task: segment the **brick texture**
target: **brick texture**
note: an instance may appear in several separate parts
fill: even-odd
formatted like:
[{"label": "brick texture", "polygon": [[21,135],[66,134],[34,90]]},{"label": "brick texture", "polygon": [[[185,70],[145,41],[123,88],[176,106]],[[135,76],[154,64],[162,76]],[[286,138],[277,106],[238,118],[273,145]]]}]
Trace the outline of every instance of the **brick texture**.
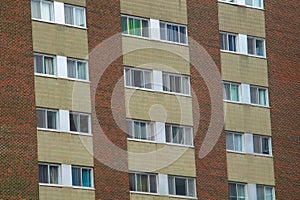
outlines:
[{"label": "brick texture", "polygon": [[300,2],[297,0],[292,0],[287,3],[280,1],[265,1],[266,19],[266,42],[268,62],[269,78],[269,95],[271,112],[272,137],[275,173],[276,195],[276,199],[289,199],[294,200],[300,198],[300,170],[299,166],[300,156],[300,105],[299,101],[300,97],[300,77],[299,79],[300,70],[299,66],[300,60],[299,48],[300,44],[299,36],[300,30],[300,17],[299,13],[300,7]]},{"label": "brick texture", "polygon": [[[94,171],[96,195],[96,199],[106,200],[115,199],[120,199],[124,200],[129,199],[129,184],[127,168],[128,168],[128,161],[126,153],[116,152],[113,150],[113,146],[117,148],[122,149],[126,152],[127,148],[127,135],[121,129],[125,128],[125,98],[123,80],[123,60],[121,55],[122,51],[121,44],[121,36],[106,43],[103,41],[116,34],[121,33],[120,2],[117,0],[110,1],[106,0],[97,1],[93,0],[87,0],[87,14],[88,36],[90,59],[89,63],[91,87],[92,109],[97,114],[92,114],[92,123],[94,143]],[[107,143],[103,144],[104,140],[100,133],[103,129],[104,134],[112,143]],[[107,165],[111,164],[112,166],[120,161],[120,166],[114,167],[121,167],[123,171],[117,170]],[[110,59],[114,60],[106,67],[105,63]],[[117,116],[113,116],[112,109],[117,111]],[[99,72],[103,73],[98,83],[97,80],[100,77]],[[119,80],[121,84],[115,88]],[[105,48],[100,45],[107,44]],[[116,96],[113,99],[113,91]],[[102,164],[105,159],[106,165]],[[115,60],[114,56],[118,57]],[[97,125],[99,122],[100,126]]]},{"label": "brick texture", "polygon": [[34,73],[33,63],[32,44],[31,19],[30,10],[30,1],[18,0],[2,0],[0,4],[1,46],[0,83],[0,199],[38,199],[38,175],[37,142],[37,135],[35,119]]},{"label": "brick texture", "polygon": [[[226,162],[226,152],[225,135],[222,133],[218,140],[217,144],[213,147],[212,151],[208,155],[203,158],[199,158],[199,152],[209,126],[211,115],[211,107],[210,94],[207,86],[203,78],[203,74],[200,74],[196,67],[197,66],[191,66],[191,84],[194,92],[193,99],[193,104],[194,124],[199,124],[198,130],[194,130],[196,134],[195,139],[195,145],[197,176],[197,193],[198,199],[227,199],[228,197],[227,169]],[[220,69],[220,61],[218,15],[218,8],[217,1],[193,0],[187,0],[188,12],[188,29],[190,40],[193,39],[203,47],[211,57],[218,68]],[[193,52],[194,47],[190,45],[191,50],[190,55],[192,63],[200,57],[203,65],[209,64],[209,57],[198,55]],[[220,91],[216,100],[221,113],[223,108],[222,93]],[[215,87],[221,88],[221,80],[219,80]],[[208,68],[208,71],[203,73],[211,73]],[[213,82],[215,77],[210,77]],[[199,105],[199,114],[197,109]],[[212,67],[211,70],[215,70]],[[220,123],[223,123],[221,119]]]}]

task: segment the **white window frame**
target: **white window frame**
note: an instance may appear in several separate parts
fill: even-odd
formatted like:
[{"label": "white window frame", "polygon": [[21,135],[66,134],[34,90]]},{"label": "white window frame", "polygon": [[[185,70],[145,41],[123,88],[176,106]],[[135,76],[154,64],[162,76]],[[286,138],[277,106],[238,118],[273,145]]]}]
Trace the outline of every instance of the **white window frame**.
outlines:
[{"label": "white window frame", "polygon": [[[135,88],[140,89],[149,90],[153,90],[154,86],[153,81],[153,71],[151,70],[138,68],[124,67],[124,83],[125,87]],[[142,83],[143,81],[142,85],[145,87],[141,87],[135,86],[133,84],[134,80],[133,79],[134,77],[133,72],[136,71],[141,71],[142,73],[143,78]],[[151,83],[150,88],[147,88],[146,85],[150,83],[146,83],[145,75],[146,71],[148,73],[150,73],[150,81]],[[127,81],[127,76],[129,76],[130,81],[128,84]],[[127,72],[125,71],[130,70]],[[127,74],[128,73],[130,74]]]},{"label": "white window frame", "polygon": [[43,62],[43,69],[46,69],[44,68],[45,66],[44,67],[45,61],[45,57],[48,57],[53,59],[53,68],[54,74],[42,73],[37,72],[37,69],[35,61],[34,60],[34,72],[35,75],[44,76],[53,77],[57,77],[57,71],[56,60],[56,56],[47,54],[35,53],[34,54],[34,59],[35,60],[35,56],[42,56]]},{"label": "white window frame", "polygon": [[[148,121],[139,120],[131,119],[126,119],[126,125],[127,131],[128,139],[132,140],[147,141],[155,142],[156,140],[155,130],[155,126],[154,122]],[[146,139],[138,138],[135,137],[136,133],[135,132],[134,126],[135,128],[135,122],[140,123],[145,123],[146,125]],[[127,125],[128,127],[130,123],[131,125],[131,133],[128,133],[129,131]]]},{"label": "white window frame", "polygon": [[[193,131],[192,127],[188,126],[177,125],[173,124],[165,124],[165,135],[166,139],[165,139],[167,144],[169,144],[183,146],[193,147],[194,145],[194,138]],[[183,132],[184,144],[174,142],[173,139],[174,141],[173,134],[173,128],[182,128]],[[188,137],[186,131],[186,129],[190,129],[190,132],[191,144],[186,144],[187,138]],[[167,133],[167,126],[170,127],[170,133]],[[170,135],[169,137],[171,141],[168,142],[167,139],[168,138],[167,134],[171,134]]]},{"label": "white window frame", "polygon": [[[272,144],[271,137],[259,135],[253,134],[253,153],[258,155],[267,156],[272,156],[272,146],[271,146]],[[264,153],[263,152],[263,146],[262,139],[268,139],[268,148],[269,152],[268,154]],[[255,152],[255,142],[254,137],[259,137],[259,149],[262,151],[260,152]]]},{"label": "white window frame", "polygon": [[[250,85],[250,104],[257,106],[268,107],[269,105],[268,90],[268,88],[258,86],[252,85]],[[259,94],[259,89],[261,89],[265,90],[265,97],[266,105],[262,104],[259,103],[260,99]],[[257,94],[256,99],[258,103],[253,103],[252,101],[252,97],[251,88],[255,88],[257,90]]]},{"label": "white window frame", "polygon": [[[122,24],[122,18],[126,18],[126,23],[127,21],[126,27],[127,33],[123,32],[123,31],[122,29],[122,34],[128,36],[143,38],[150,38],[150,19],[144,18],[133,16],[125,15],[121,15],[121,26]],[[129,34],[129,19],[140,20],[141,33],[140,37],[139,35],[132,34]],[[143,23],[142,24],[143,19],[145,21],[147,21],[148,25],[147,30],[147,34],[145,37],[143,34],[143,25],[142,27]]]},{"label": "white window frame", "polygon": [[[237,200],[241,197],[238,196],[238,187],[236,186],[241,185],[244,187],[245,200],[249,199],[248,198],[247,195],[247,189],[246,185],[248,185],[244,183],[230,182],[228,184],[228,190],[229,188],[229,184],[235,184],[236,190],[237,194],[236,192]],[[229,194],[229,200],[230,198],[230,192]]]},{"label": "white window frame", "polygon": [[[73,16],[73,20],[72,24],[67,24],[66,21],[65,19],[65,24],[71,26],[79,27],[82,28],[86,28],[86,9],[84,7],[71,5],[69,4],[64,4],[64,8],[67,7],[68,7],[72,8]],[[84,24],[83,26],[77,25],[76,24],[76,20],[77,16],[76,13],[76,9],[84,10],[83,11]],[[66,13],[64,13],[65,16],[63,17],[66,17]]]},{"label": "white window frame", "polygon": [[[47,166],[48,174],[48,183],[41,183],[39,179],[39,185],[60,185],[61,183],[61,166],[58,164],[42,163],[38,163],[38,166],[41,165]],[[58,178],[57,176],[58,183],[50,183],[50,166],[58,167]]]},{"label": "white window frame", "polygon": [[[134,178],[135,190],[131,190],[129,189],[131,193],[135,193],[148,194],[158,194],[158,175],[153,173],[149,173],[137,172],[129,172],[129,175],[134,175]],[[146,175],[147,177],[148,190],[147,192],[141,191],[137,191],[137,175]],[[151,187],[150,176],[155,176],[156,180],[156,193],[152,192],[151,191]]]},{"label": "white window frame", "polygon": [[247,6],[255,8],[263,9],[264,7],[264,1],[262,0],[260,0],[261,4],[261,7],[255,6],[254,3],[255,0],[249,0],[251,1],[251,5],[247,4],[246,1],[248,0],[245,0],[245,6]]},{"label": "white window frame", "polygon": [[[169,196],[182,197],[196,198],[197,196],[196,186],[196,182],[195,178],[189,177],[173,176],[175,175],[168,175],[168,185],[169,184],[170,178],[171,180],[172,178],[173,186],[173,190],[175,194],[171,194],[170,192],[170,188],[169,191]],[[187,195],[177,195],[176,188],[176,178],[181,179],[186,179],[186,184],[187,192],[186,190]],[[189,193],[189,180],[192,180],[193,182],[193,186],[194,194],[195,194],[194,196],[190,196],[188,195]],[[168,186],[168,188],[171,186],[169,185]]]},{"label": "white window frame", "polygon": [[[189,76],[178,74],[166,72],[162,72],[163,82],[162,80],[163,86],[163,92],[168,93],[178,94],[190,96],[191,91],[190,86],[190,76]],[[177,92],[171,91],[170,82],[170,76],[180,78],[180,92]],[[188,93],[184,93],[184,84],[188,84],[187,87]],[[164,82],[164,76],[167,76],[167,83]],[[185,83],[185,80],[186,78],[188,83]]]},{"label": "white window frame", "polygon": [[[265,39],[251,36],[247,36],[247,54],[251,56],[261,57],[264,58],[266,57],[266,50]],[[257,55],[256,46],[256,40],[262,41],[263,43],[263,55]],[[249,46],[248,39],[252,39],[253,40],[253,44],[252,44],[254,48],[254,50],[253,48],[254,54],[250,54],[249,51]]]},{"label": "white window frame", "polygon": [[[78,112],[74,111],[70,111],[69,114],[70,131],[72,133],[87,135],[91,135],[91,115],[87,113]],[[88,118],[88,133],[82,132],[80,132],[80,123],[80,117],[82,116],[87,116]],[[79,127],[75,127],[79,129],[79,130],[75,131],[72,131],[71,128],[71,116],[72,114],[79,115],[79,118],[77,118],[77,124],[79,125]],[[79,120],[79,122],[78,124],[78,120]]]},{"label": "white window frame", "polygon": [[[241,102],[241,85],[240,83],[236,83],[225,81],[224,80],[222,85],[223,93],[223,99],[224,101],[233,102]],[[231,89],[232,85],[238,86],[238,101],[236,101],[232,100],[232,96]],[[230,91],[229,91],[230,93],[230,100],[226,99],[225,96],[226,92],[225,89],[225,84],[229,84],[230,85],[230,89],[229,87]]]},{"label": "white window frame", "polygon": [[[188,33],[187,26],[185,25],[177,24],[168,22],[160,21],[159,25],[160,29],[160,40],[163,41],[176,44],[188,45]],[[168,40],[167,27],[167,25],[173,26],[177,26],[178,28],[178,42],[172,41],[173,40]],[[179,35],[181,34],[180,29],[182,26],[185,30],[185,34],[184,32],[185,39],[184,40],[186,41],[182,42],[180,40],[181,36]],[[163,32],[165,33],[164,38],[166,39],[162,39],[162,30],[164,28],[165,30]],[[164,27],[161,26],[164,25]]]},{"label": "white window frame", "polygon": [[37,106],[36,111],[38,110],[42,110],[45,111],[45,121],[46,119],[45,123],[46,127],[48,127],[47,116],[47,111],[55,112],[56,114],[56,125],[57,125],[56,129],[54,129],[39,127],[37,125],[37,129],[40,130],[44,130],[55,131],[59,131],[59,114],[58,110],[53,109],[43,108],[38,107]]},{"label": "white window frame", "polygon": [[[72,165],[71,168],[71,176],[72,182],[71,180],[72,187],[77,188],[94,188],[94,181],[93,172],[93,168],[89,167],[85,167]],[[82,174],[82,169],[85,169],[90,170],[91,184],[91,186],[90,187],[84,186],[83,187]],[[73,183],[72,175],[73,171],[73,167],[74,168],[80,169],[80,178],[81,186],[74,186]]]},{"label": "white window frame", "polygon": [[[264,189],[264,200],[266,199],[266,188],[271,188],[272,190],[272,195],[273,199],[271,200],[275,200],[276,199],[275,196],[275,190],[274,186],[260,185],[256,185],[256,191],[258,187],[263,187]],[[258,192],[257,190],[257,194],[258,196]]]},{"label": "white window frame", "polygon": [[[239,132],[225,131],[226,137],[226,151],[231,152],[237,152],[244,153],[245,151],[245,139],[244,134]],[[237,135],[241,136],[241,141],[242,149],[241,151],[237,150],[236,146],[235,145],[235,138],[234,136]],[[229,135],[230,134],[234,135],[233,136],[233,149],[228,149],[227,142],[227,135]]]},{"label": "white window frame", "polygon": [[[32,4],[32,1],[39,2],[40,9],[40,13],[39,13],[41,17],[39,18],[35,18],[32,16],[32,12],[31,10],[31,15],[32,19],[37,20],[49,22],[54,22],[55,17],[54,14],[54,5],[53,1],[49,0],[31,0],[31,2]],[[50,18],[49,20],[45,19],[42,19],[42,5],[43,3],[48,4],[52,5],[51,6],[50,14]],[[32,5],[31,8],[32,10]]]},{"label": "white window frame", "polygon": [[[89,81],[89,72],[88,61],[84,60],[75,59],[71,58],[67,58],[67,78],[70,79],[84,81]],[[85,64],[86,72],[85,77],[86,75],[86,79],[80,79],[78,76],[78,65],[77,67],[78,62],[84,63]],[[76,71],[75,74],[76,72],[76,76],[75,78],[71,77],[69,77],[68,70],[68,61],[72,61],[75,62]]]},{"label": "white window frame", "polygon": [[[222,51],[229,52],[238,53],[239,51],[239,45],[238,34],[226,32],[221,31],[219,34],[220,40],[220,50]],[[229,35],[234,36],[235,36],[235,51],[229,50]],[[226,41],[227,47],[225,44],[226,48],[224,49],[222,49],[221,42],[221,35],[225,35],[226,37]],[[222,38],[223,40],[223,37]],[[224,44],[224,41],[223,42]]]}]

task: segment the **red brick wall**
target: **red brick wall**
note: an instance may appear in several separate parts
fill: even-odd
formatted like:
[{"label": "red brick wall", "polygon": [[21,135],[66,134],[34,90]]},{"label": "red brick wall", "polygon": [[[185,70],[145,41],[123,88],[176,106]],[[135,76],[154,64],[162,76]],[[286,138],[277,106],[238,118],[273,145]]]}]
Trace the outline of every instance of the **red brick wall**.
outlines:
[{"label": "red brick wall", "polygon": [[30,1],[18,0],[1,0],[0,5],[1,53],[0,80],[0,199],[38,199],[38,176],[37,137],[35,113],[34,76],[32,45],[31,18],[30,9]]},{"label": "red brick wall", "polygon": [[[209,154],[205,157],[201,159],[199,157],[200,148],[203,143],[205,137],[209,126],[212,111],[211,107],[210,94],[206,83],[203,78],[205,76],[209,76],[210,73],[215,74],[211,70],[220,70],[220,55],[219,38],[218,15],[218,1],[196,0],[187,0],[188,12],[188,21],[189,37],[201,45],[210,55],[217,67],[213,69],[213,65],[209,62],[209,58],[204,55],[200,55],[194,54],[194,46],[190,45],[190,55],[192,64],[198,59],[200,60],[203,70],[205,65],[208,66],[208,70],[203,71],[199,73],[199,66],[197,67],[192,66],[191,71],[191,84],[195,94],[193,97],[194,124],[199,124],[198,130],[195,130],[196,135],[195,142],[197,177],[197,195],[199,199],[228,199],[228,193],[227,171],[226,156],[226,145],[224,132],[220,136],[217,143]],[[218,111],[222,116],[223,105],[221,86],[221,80],[216,80],[217,77],[212,76],[209,80],[216,83],[214,87],[219,89],[215,100],[219,110]],[[211,140],[210,142],[213,147],[214,142]],[[224,123],[222,117],[220,123]],[[199,106],[199,112],[198,114],[197,106]],[[216,136],[219,134],[215,132]]]},{"label": "red brick wall", "polygon": [[266,40],[269,76],[269,95],[271,112],[272,137],[275,171],[276,193],[276,199],[299,199],[300,195],[300,170],[299,166],[300,158],[300,104],[300,69],[299,65],[300,61],[300,50],[299,52],[300,42],[299,36],[300,30],[300,2],[297,0],[292,0],[287,2],[279,1],[265,1],[266,19]]},{"label": "red brick wall", "polygon": [[[116,34],[121,33],[120,2],[117,0],[110,1],[106,0],[97,1],[93,0],[87,0],[87,15],[88,33],[90,60],[89,64],[90,72],[91,90],[92,100],[95,94],[95,102],[92,108],[96,110],[96,115],[92,115],[93,121],[93,125],[95,164],[94,171],[96,195],[96,199],[106,200],[115,199],[120,199],[124,200],[129,199],[129,183],[127,169],[128,166],[127,155],[121,152],[116,152],[113,146],[127,151],[127,136],[120,128],[125,128],[125,103],[123,79],[123,60],[121,55],[122,51],[121,46],[121,38],[119,37],[112,41],[106,42],[107,47],[103,47],[103,41]],[[116,170],[100,162],[103,158],[107,164],[112,166],[119,162],[123,171]],[[104,139],[100,134],[100,127],[108,138],[113,144],[103,144]],[[106,66],[104,63],[110,59],[114,60],[112,63]],[[116,117],[112,115],[112,108],[118,113]],[[97,80],[101,71],[104,72],[97,84]],[[116,89],[114,88],[119,80],[120,82],[120,87]],[[114,90],[117,97],[111,98]],[[119,56],[116,60],[114,56]],[[97,87],[94,88],[95,83]],[[100,126],[97,125],[99,122]],[[112,98],[114,102],[112,103]]]}]

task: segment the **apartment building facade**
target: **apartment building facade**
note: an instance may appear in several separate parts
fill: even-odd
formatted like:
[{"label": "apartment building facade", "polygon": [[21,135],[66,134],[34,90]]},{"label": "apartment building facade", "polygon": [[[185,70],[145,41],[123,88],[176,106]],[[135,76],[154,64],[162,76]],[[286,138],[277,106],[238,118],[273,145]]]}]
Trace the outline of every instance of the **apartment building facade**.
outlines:
[{"label": "apartment building facade", "polygon": [[0,199],[146,199],[243,199],[250,200],[297,199],[300,195],[299,162],[300,158],[299,89],[299,17],[300,5],[298,1],[282,2],[262,0],[172,0],[168,1],[122,0],[103,1],[83,0],[2,0],[1,5],[1,59],[0,144],[1,150],[0,169]]}]

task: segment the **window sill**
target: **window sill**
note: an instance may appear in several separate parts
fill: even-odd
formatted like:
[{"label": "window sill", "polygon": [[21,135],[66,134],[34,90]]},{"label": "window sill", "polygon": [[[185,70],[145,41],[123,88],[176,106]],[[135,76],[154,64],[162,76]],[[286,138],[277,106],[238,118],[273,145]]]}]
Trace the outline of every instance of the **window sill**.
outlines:
[{"label": "window sill", "polygon": [[167,94],[178,96],[182,96],[191,98],[193,96],[186,94],[178,93],[165,91],[161,91],[152,89],[142,88],[129,86],[125,86],[125,88],[135,90],[139,90],[149,92],[157,92]]},{"label": "window sill", "polygon": [[160,194],[156,193],[144,192],[134,191],[130,191],[130,194],[135,194],[146,195],[150,195],[157,196]]},{"label": "window sill", "polygon": [[255,107],[259,107],[263,108],[270,109],[270,108],[271,107],[257,104],[246,103],[242,102],[237,102],[233,101],[223,100],[224,103],[236,104],[241,105],[246,105]]},{"label": "window sill", "polygon": [[218,0],[219,3],[223,3],[237,6],[245,7],[253,9],[264,10],[263,6],[262,8],[253,6],[251,6],[243,4],[239,4],[235,2],[236,3],[232,2],[227,2]]},{"label": "window sill", "polygon": [[260,56],[249,54],[245,54],[237,51],[237,52],[225,50],[220,49],[220,51],[224,53],[228,53],[238,55],[251,57],[261,59],[266,59],[266,56]]},{"label": "window sill", "polygon": [[193,146],[189,145],[185,145],[173,143],[162,142],[147,140],[137,139],[131,138],[127,138],[128,141],[141,142],[148,143],[159,144],[163,144],[171,146],[175,146],[187,148],[196,148]]},{"label": "window sill", "polygon": [[131,138],[127,138],[128,141],[142,142],[147,143],[151,143],[158,144],[158,142],[157,141],[147,140],[139,139]]},{"label": "window sill", "polygon": [[93,187],[84,187],[76,186],[72,186],[73,189],[77,189],[88,190],[95,190],[95,188]]},{"label": "window sill", "polygon": [[243,151],[238,151],[230,150],[226,150],[227,153],[231,153],[238,154],[246,155],[247,153]]},{"label": "window sill", "polygon": [[174,143],[170,143],[166,142],[165,144],[172,146],[175,146],[189,148],[196,148],[192,145],[187,145]]},{"label": "window sill", "polygon": [[61,132],[64,133],[69,133],[73,135],[77,135],[86,136],[92,136],[90,137],[94,136],[90,133],[86,133],[76,132],[71,131],[69,132]]},{"label": "window sill", "polygon": [[175,198],[188,199],[199,199],[196,197],[185,196],[175,195],[167,195],[170,197]]},{"label": "window sill", "polygon": [[78,29],[87,30],[87,27],[84,27],[72,25],[60,23],[54,21],[50,21],[34,18],[31,19],[34,21],[40,22],[56,25],[62,25],[67,27],[78,28]]},{"label": "window sill", "polygon": [[262,154],[256,153],[251,154],[255,156],[264,157],[273,158],[273,155]]},{"label": "window sill", "polygon": [[226,150],[227,153],[239,154],[244,155],[249,155],[263,157],[273,158],[273,156],[271,155],[261,154],[255,153],[251,153],[236,151],[230,150]]},{"label": "window sill", "polygon": [[90,81],[88,80],[77,79],[65,77],[59,77],[55,75],[51,75],[45,74],[35,73],[34,75],[36,76],[48,78],[59,79],[72,81],[86,83],[90,83]]},{"label": "window sill", "polygon": [[65,186],[58,184],[51,184],[43,183],[39,183],[39,186],[52,187],[57,187],[61,188],[65,187]]},{"label": "window sill", "polygon": [[61,130],[53,129],[41,128],[37,128],[38,131],[44,131],[51,132],[55,132],[59,133],[60,131]]}]

